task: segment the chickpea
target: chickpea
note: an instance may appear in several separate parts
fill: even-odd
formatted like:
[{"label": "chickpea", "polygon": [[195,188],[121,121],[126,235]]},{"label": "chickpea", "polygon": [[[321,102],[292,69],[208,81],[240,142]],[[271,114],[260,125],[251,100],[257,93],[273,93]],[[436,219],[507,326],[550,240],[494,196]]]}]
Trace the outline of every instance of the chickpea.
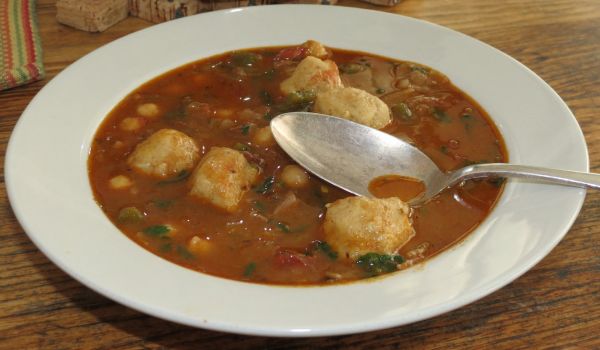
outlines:
[{"label": "chickpea", "polygon": [[144,124],[142,118],[134,117],[127,117],[122,120],[119,124],[119,126],[122,130],[127,131],[136,131],[140,129],[143,125]]},{"label": "chickpea", "polygon": [[132,182],[127,176],[121,175],[119,175],[114,177],[109,180],[109,183],[112,189],[114,189],[118,190],[125,189],[131,187],[133,183]]},{"label": "chickpea", "polygon": [[189,251],[196,255],[205,255],[211,251],[212,247],[212,243],[205,239],[203,239],[197,236],[192,237],[189,242],[187,247]]},{"label": "chickpea", "polygon": [[253,142],[261,146],[267,147],[275,144],[275,140],[271,131],[270,125],[265,127],[257,129],[253,136]]},{"label": "chickpea", "polygon": [[305,170],[299,166],[295,165],[288,165],[284,167],[284,168],[281,174],[281,180],[283,181],[284,185],[290,188],[294,189],[298,189],[307,186],[309,182],[309,177]]},{"label": "chickpea", "polygon": [[141,116],[149,118],[153,118],[157,117],[160,111],[158,106],[156,104],[152,103],[146,103],[139,105],[137,108],[137,113]]},{"label": "chickpea", "polygon": [[235,122],[233,120],[229,119],[225,119],[221,121],[220,126],[221,129],[229,129],[235,126]]},{"label": "chickpea", "polygon": [[232,117],[234,113],[234,111],[230,109],[229,109],[219,108],[221,109],[217,109],[215,113],[218,118],[227,119]]}]

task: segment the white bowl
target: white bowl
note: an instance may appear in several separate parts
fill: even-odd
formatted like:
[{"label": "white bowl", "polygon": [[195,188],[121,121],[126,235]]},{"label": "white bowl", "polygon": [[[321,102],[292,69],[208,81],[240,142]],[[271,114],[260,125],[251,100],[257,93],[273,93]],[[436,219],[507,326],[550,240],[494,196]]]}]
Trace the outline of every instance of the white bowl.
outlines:
[{"label": "white bowl", "polygon": [[161,73],[191,61],[234,49],[302,43],[310,37],[333,47],[357,50],[422,63],[444,73],[488,111],[505,138],[511,162],[583,171],[588,171],[587,151],[580,128],[566,105],[548,85],[524,66],[490,46],[446,28],[398,15],[340,7],[276,5],[207,13],[158,25],[119,39],[80,59],[48,83],[25,110],[12,134],[6,158],[6,181],[12,208],[30,238],[58,266],[85,285],[118,302],[154,316],[196,327],[247,334],[281,336],[316,336],[352,333],[398,326],[438,315],[476,300],[511,282],[541,260],[565,235],[580,210],[586,191],[579,189],[510,181],[494,211],[464,242],[417,267],[371,281],[320,287],[277,287],[239,282],[201,274],[168,262],[139,247],[112,225],[94,201],[87,175],[87,160],[93,134],[109,111],[133,89]]}]

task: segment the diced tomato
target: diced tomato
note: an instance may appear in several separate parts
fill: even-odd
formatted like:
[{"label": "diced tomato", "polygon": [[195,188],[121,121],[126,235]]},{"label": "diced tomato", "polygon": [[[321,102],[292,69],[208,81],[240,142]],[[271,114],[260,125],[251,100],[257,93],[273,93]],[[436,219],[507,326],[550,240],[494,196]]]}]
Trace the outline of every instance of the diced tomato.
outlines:
[{"label": "diced tomato", "polygon": [[308,266],[305,255],[304,256],[299,253],[287,250],[282,249],[277,251],[274,257],[274,264],[279,267],[304,267]]},{"label": "diced tomato", "polygon": [[295,47],[285,48],[280,51],[275,57],[274,62],[289,60],[298,61],[304,58],[309,55],[309,48],[302,46],[297,46]]}]

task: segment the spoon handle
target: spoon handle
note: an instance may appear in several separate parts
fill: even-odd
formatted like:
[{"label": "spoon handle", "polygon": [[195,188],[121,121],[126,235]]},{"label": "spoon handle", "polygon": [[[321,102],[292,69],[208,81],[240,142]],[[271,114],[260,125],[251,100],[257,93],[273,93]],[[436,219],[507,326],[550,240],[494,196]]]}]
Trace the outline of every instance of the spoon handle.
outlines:
[{"label": "spoon handle", "polygon": [[537,179],[552,183],[578,187],[586,187],[600,189],[600,174],[572,171],[530,166],[499,163],[492,163],[488,164],[479,164],[468,166],[458,170],[451,174],[450,179],[451,183],[455,183],[459,181],[473,178],[494,176],[501,177],[511,177]]}]

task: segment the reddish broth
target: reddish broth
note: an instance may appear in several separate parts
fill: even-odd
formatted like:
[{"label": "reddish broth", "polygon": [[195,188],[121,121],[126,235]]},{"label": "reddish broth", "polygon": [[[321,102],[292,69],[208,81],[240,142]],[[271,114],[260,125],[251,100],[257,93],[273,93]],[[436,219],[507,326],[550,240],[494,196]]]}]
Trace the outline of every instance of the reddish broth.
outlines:
[{"label": "reddish broth", "polygon": [[425,190],[425,184],[420,180],[413,178],[396,175],[384,175],[386,176],[381,176],[374,179],[370,182],[368,188],[370,193],[377,198],[397,197],[406,202],[422,194]]},{"label": "reddish broth", "polygon": [[[251,141],[257,129],[268,125],[270,118],[282,111],[311,108],[303,96],[285,97],[279,89],[279,83],[290,75],[295,63],[278,64],[274,68],[274,59],[281,48],[258,48],[224,54],[197,61],[161,75],[136,89],[113,109],[96,133],[89,157],[89,176],[96,200],[111,221],[130,238],[146,249],[174,263],[202,272],[231,279],[262,283],[304,285],[349,281],[370,277],[357,263],[337,255],[323,239],[322,223],[326,204],[350,195],[312,176],[307,187],[300,190],[287,188],[280,179],[283,166],[294,163],[278,146],[260,147]],[[383,130],[412,142],[426,153],[445,171],[478,162],[505,162],[507,158],[502,138],[482,108],[448,81],[444,75],[424,66],[358,52],[334,49],[332,58],[339,66],[344,84],[364,89],[378,96],[391,107],[394,121]],[[246,157],[260,166],[262,170],[254,188],[246,193],[237,213],[229,214],[190,197],[185,173],[166,179],[156,179],[138,173],[129,167],[126,160],[137,144],[162,128],[176,129],[194,138],[204,156],[213,145],[244,150]],[[477,226],[489,213],[502,191],[502,184],[494,181],[471,181],[444,192],[425,206],[413,210],[412,218],[416,236],[398,252],[406,260],[399,268],[407,267],[434,255],[460,240]],[[150,102],[156,104],[161,112],[157,118],[141,117],[137,111],[138,105]],[[110,178],[125,174],[134,185],[126,190],[115,190],[109,186]],[[122,213],[132,206],[142,215],[133,219]],[[125,118],[139,127],[135,130],[122,130]],[[190,241],[195,235],[203,243],[191,250]]]}]

